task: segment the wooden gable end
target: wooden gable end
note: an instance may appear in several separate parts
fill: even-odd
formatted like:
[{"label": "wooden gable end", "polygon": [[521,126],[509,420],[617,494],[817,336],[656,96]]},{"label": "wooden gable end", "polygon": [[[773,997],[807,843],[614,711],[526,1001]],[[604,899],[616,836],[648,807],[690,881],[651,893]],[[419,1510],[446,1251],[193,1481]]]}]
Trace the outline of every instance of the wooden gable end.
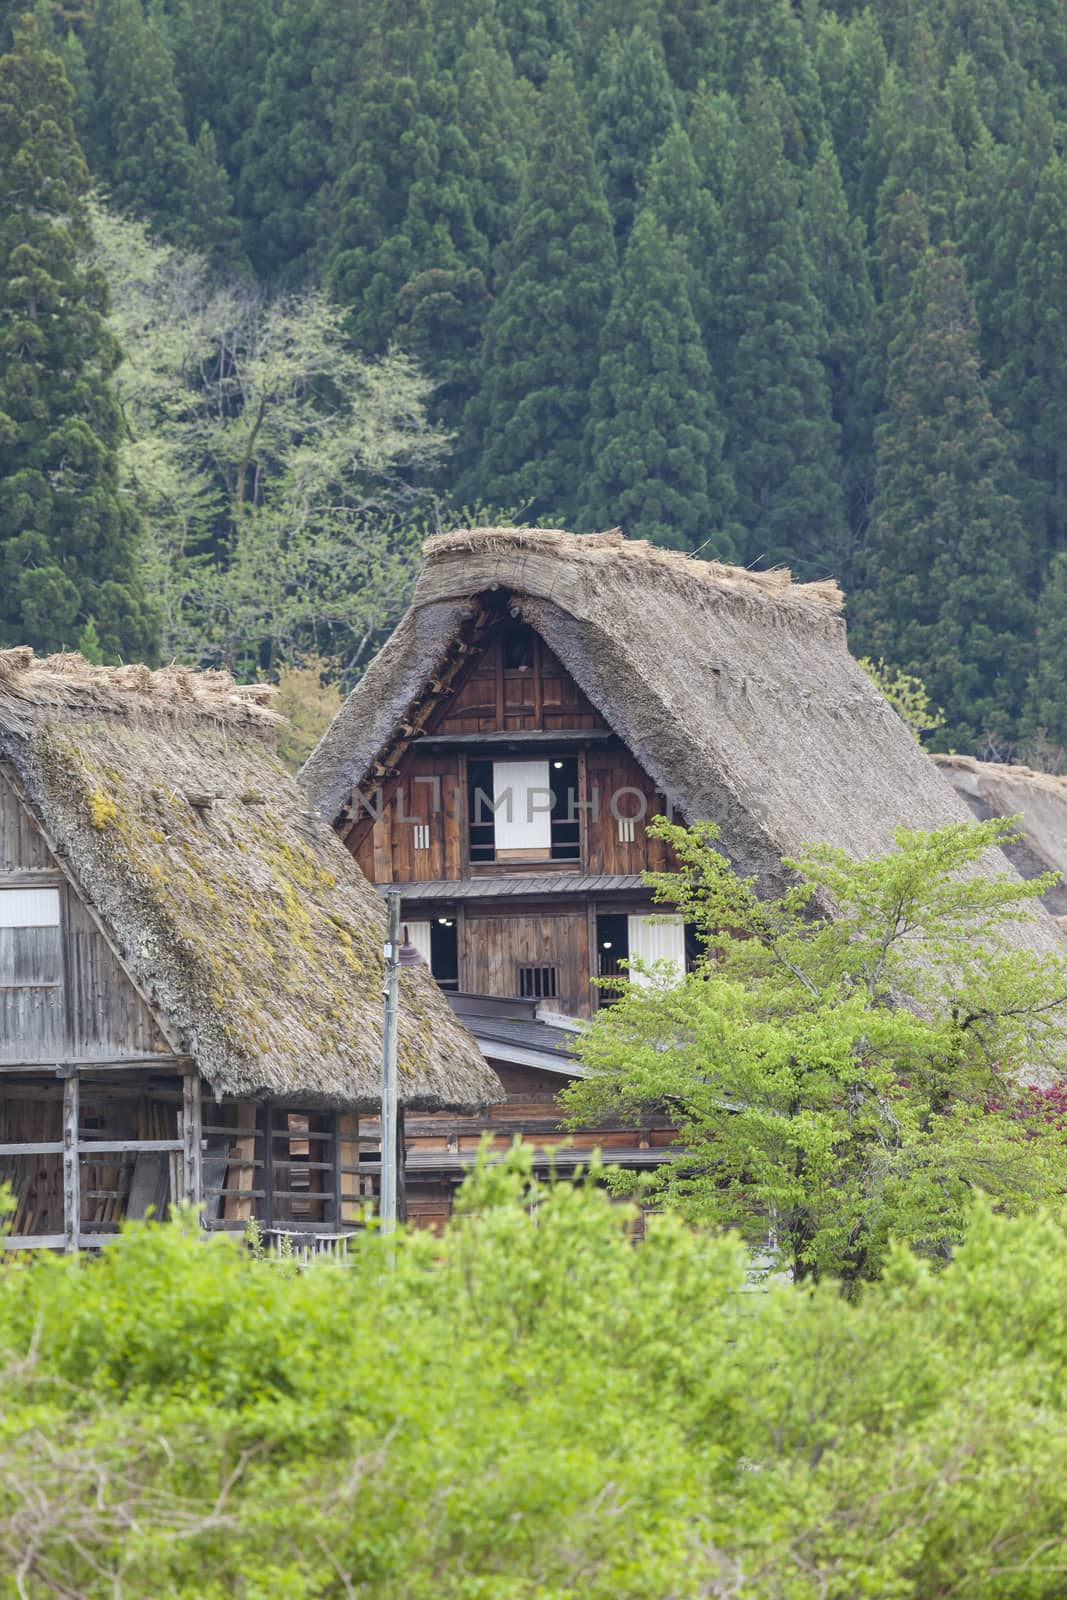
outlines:
[{"label": "wooden gable end", "polygon": [[[341,827],[347,844],[365,875],[377,884],[446,882],[535,869],[604,875],[639,875],[644,869],[663,870],[670,858],[664,845],[647,837],[645,822],[665,809],[665,799],[538,633],[504,615],[491,624],[426,718],[414,707],[407,723],[419,733],[399,741],[388,776],[367,780],[358,813]],[[472,791],[493,789],[493,770],[503,763],[518,767],[539,762],[554,791],[557,771],[575,795],[571,850],[514,851],[488,862],[471,829]],[[540,854],[545,859],[516,862],[515,857]],[[443,667],[433,681],[439,686],[447,676]]]},{"label": "wooden gable end", "polygon": [[49,1063],[115,1060],[168,1053],[173,1048],[145,998],[140,994],[103,930],[51,848],[32,811],[21,798],[12,775],[0,765],[0,1066],[40,1061]]},{"label": "wooden gable end", "polygon": [[427,724],[426,732],[440,734],[592,730],[604,730],[606,723],[544,641],[532,628],[505,617],[493,627],[483,648],[472,659],[461,679]]}]

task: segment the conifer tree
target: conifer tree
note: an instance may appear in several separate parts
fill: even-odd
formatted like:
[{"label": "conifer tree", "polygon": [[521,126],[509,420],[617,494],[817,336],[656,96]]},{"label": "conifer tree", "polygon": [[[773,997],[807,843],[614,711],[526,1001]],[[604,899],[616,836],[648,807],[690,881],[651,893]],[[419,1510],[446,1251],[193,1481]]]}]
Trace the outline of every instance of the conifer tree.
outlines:
[{"label": "conifer tree", "polygon": [[497,39],[502,30],[489,19],[478,20],[465,37],[454,65],[457,100],[462,109],[462,132],[469,154],[468,181],[464,184],[476,237],[485,244],[473,252],[476,265],[432,265],[414,273],[396,294],[397,339],[434,378],[435,387],[430,409],[433,420],[451,430],[457,429],[476,389],[478,353],[493,289],[493,261],[510,228],[524,164],[525,138],[522,111],[523,95],[509,56]]},{"label": "conifer tree", "polygon": [[497,0],[496,11],[504,30],[506,44],[517,72],[538,87],[546,83],[556,53],[565,53],[573,64],[577,61],[579,40],[572,0]]},{"label": "conifer tree", "polygon": [[581,436],[597,362],[600,332],[615,286],[616,260],[610,217],[597,172],[590,136],[569,62],[560,55],[553,64],[541,96],[537,126],[512,236],[507,248],[505,280],[486,323],[479,394],[468,409],[463,428],[471,466],[460,488],[461,498],[516,509],[537,517],[574,518],[581,493]]},{"label": "conifer tree", "polygon": [[703,548],[708,555],[730,558],[735,554],[726,530],[731,495],[721,461],[723,430],[715,405],[712,373],[687,291],[691,273],[681,243],[672,241],[660,220],[646,207],[638,214],[625,255],[619,282],[603,331],[598,375],[592,390],[586,436],[585,500],[582,514],[586,527],[603,527],[619,523],[627,533],[680,549]]},{"label": "conifer tree", "polygon": [[721,294],[711,354],[713,369],[724,372],[723,407],[728,427],[726,458],[738,494],[734,514],[740,526],[742,560],[787,563],[809,578],[840,570],[848,553],[837,429],[832,417],[829,386],[822,358],[826,334],[814,284],[814,270],[804,237],[798,177],[786,159],[773,96],[761,85],[750,96],[723,209],[723,247],[717,276]]},{"label": "conifer tree", "polygon": [[94,102],[88,114],[92,137],[91,162],[94,177],[106,190],[113,207],[152,221],[164,235],[173,234],[176,213],[180,216],[187,193],[193,158],[168,47],[156,23],[144,17],[140,0],[104,0],[94,24],[93,79]]},{"label": "conifer tree", "polygon": [[788,158],[798,164],[811,159],[827,132],[818,76],[800,18],[790,0],[745,0],[744,4],[729,7],[726,31],[726,79],[718,86],[743,94],[761,79],[780,83],[786,112],[781,130]]},{"label": "conifer tree", "polygon": [[667,135],[651,163],[646,186],[644,205],[666,229],[667,233],[683,252],[689,267],[689,300],[705,343],[710,340],[714,324],[715,288],[713,276],[722,243],[721,210],[702,183],[688,134],[677,124]]},{"label": "conifer tree", "polygon": [[634,219],[647,171],[654,155],[676,119],[674,99],[662,50],[643,28],[635,27],[625,40],[608,44],[601,70],[601,86],[595,102],[595,152],[618,244],[623,248]]},{"label": "conifer tree", "polygon": [[119,494],[117,454],[121,418],[108,380],[119,354],[105,327],[106,284],[81,264],[89,233],[83,202],[89,179],[71,122],[71,91],[58,58],[40,48],[34,23],[28,19],[17,31],[15,50],[0,61],[0,640],[7,644],[29,642],[44,652],[74,645],[92,617],[102,653],[113,659],[122,653],[148,657],[153,651],[153,621],[143,601],[136,572],[140,529],[134,510]]},{"label": "conifer tree", "polygon": [[419,273],[429,270],[455,271],[472,266],[487,270],[488,246],[473,221],[472,193],[477,177],[474,157],[462,128],[455,84],[450,75],[435,72],[427,0],[412,0],[394,15],[390,8],[371,42],[377,65],[363,91],[337,186],[338,215],[332,230],[327,266],[329,283],[339,302],[352,308],[350,326],[355,343],[367,353],[382,352],[397,329],[398,295]]},{"label": "conifer tree", "polygon": [[[821,305],[825,326],[823,360],[829,384],[832,416],[840,434],[846,508],[851,536],[850,555],[865,525],[873,490],[873,427],[878,398],[878,371],[873,349],[874,297],[866,262],[863,223],[850,217],[833,146],[826,140],[804,184],[804,232],[814,271],[813,287]],[[837,575],[847,587],[850,571],[846,565]]]},{"label": "conifer tree", "polygon": [[819,19],[814,56],[830,135],[850,209],[856,211],[872,116],[879,99],[889,63],[876,18],[869,9],[845,23],[832,11]]},{"label": "conifer tree", "polygon": [[1028,529],[1038,559],[1067,548],[1067,157],[1053,156],[1047,164],[1037,190],[1018,257],[1015,294],[1011,311],[1011,345],[1003,384],[1021,449],[1020,460],[1027,482],[1025,493]]},{"label": "conifer tree", "polygon": [[915,193],[926,215],[932,242],[936,244],[953,235],[957,207],[964,191],[965,158],[952,126],[949,104],[940,82],[940,66],[936,42],[924,19],[915,28],[909,59],[907,85],[896,101],[892,122],[881,130],[889,151],[884,178],[877,196],[877,234],[882,238],[900,194],[906,189]]},{"label": "conifer tree", "polygon": [[737,105],[730,93],[713,91],[702,84],[693,98],[687,130],[701,181],[716,202],[721,206],[732,173],[740,131],[740,117]]},{"label": "conifer tree", "polygon": [[984,361],[991,370],[1001,372],[1011,356],[1017,335],[1015,306],[1018,259],[1040,183],[1057,143],[1057,125],[1047,95],[1036,89],[1027,97],[1018,138],[1012,146],[993,146],[983,153],[983,169],[973,171],[960,211],[960,248],[965,260],[979,318]]},{"label": "conifer tree", "polygon": [[259,274],[290,283],[305,278],[321,244],[322,219],[328,212],[329,185],[334,171],[334,153],[353,99],[358,100],[365,71],[366,36],[374,18],[371,4],[354,7],[341,0],[282,0],[254,123],[242,141],[242,163],[237,195],[239,213],[245,224],[249,253]]},{"label": "conifer tree", "polygon": [[1014,496],[1010,440],[992,410],[980,364],[975,314],[962,262],[951,246],[929,251],[920,264],[890,354],[885,413],[877,432],[876,491],[863,567],[863,582],[851,605],[853,646],[873,658],[881,657],[922,679],[931,697],[946,712],[941,747],[960,747],[981,753],[1003,748],[1017,730],[1032,652],[1033,614],[1025,593],[1030,564],[1019,506]]},{"label": "conifer tree", "polygon": [[199,251],[214,268],[229,276],[245,275],[250,270],[242,241],[242,230],[233,212],[233,196],[227,175],[219,159],[213,129],[206,121],[201,127],[192,152],[186,191],[181,204],[181,220],[168,229],[171,236]]},{"label": "conifer tree", "polygon": [[1023,727],[1024,734],[1049,741],[1067,754],[1067,550],[1062,550],[1053,556],[1038,600],[1034,668],[1029,683]]}]

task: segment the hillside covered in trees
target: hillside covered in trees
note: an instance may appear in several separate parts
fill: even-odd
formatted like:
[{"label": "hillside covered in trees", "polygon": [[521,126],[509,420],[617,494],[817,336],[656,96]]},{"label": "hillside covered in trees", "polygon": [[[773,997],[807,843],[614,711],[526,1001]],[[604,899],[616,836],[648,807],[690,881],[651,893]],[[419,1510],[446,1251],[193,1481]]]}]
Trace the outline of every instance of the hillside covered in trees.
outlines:
[{"label": "hillside covered in trees", "polygon": [[320,656],[350,680],[397,617],[425,530],[474,515],[625,532],[744,564],[787,563],[803,580],[833,573],[846,588],[852,648],[922,678],[945,719],[936,743],[986,754],[1055,761],[1067,728],[1067,10],[1053,0],[357,0],[41,0],[28,21],[23,0],[7,0],[0,17],[0,349],[0,644],[77,645],[103,656],[177,654],[251,675]]}]

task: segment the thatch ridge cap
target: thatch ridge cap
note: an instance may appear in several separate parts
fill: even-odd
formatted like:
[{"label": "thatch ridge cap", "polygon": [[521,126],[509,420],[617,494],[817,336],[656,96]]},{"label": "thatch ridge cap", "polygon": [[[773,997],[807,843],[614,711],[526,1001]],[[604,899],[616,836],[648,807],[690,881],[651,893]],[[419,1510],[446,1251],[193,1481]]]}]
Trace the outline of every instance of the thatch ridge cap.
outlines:
[{"label": "thatch ridge cap", "polygon": [[175,662],[155,670],[140,662],[111,666],[94,664],[75,651],[39,657],[29,645],[0,650],[0,722],[5,721],[5,706],[16,720],[35,713],[113,714],[129,719],[147,714],[210,720],[262,735],[269,734],[282,718],[269,707],[278,692],[272,684],[239,685],[226,670],[196,671]]},{"label": "thatch ridge cap", "polygon": [[577,534],[562,529],[478,527],[454,530],[432,536],[421,546],[428,566],[453,553],[465,552],[503,555],[532,553],[555,557],[562,562],[608,567],[624,563],[631,569],[670,575],[672,579],[761,596],[764,600],[837,613],[843,609],[843,594],[833,578],[804,583],[795,582],[789,569],[782,567],[760,570],[701,559],[690,554],[657,546],[644,539],[627,539],[619,528],[591,534]]},{"label": "thatch ridge cap", "polygon": [[1023,764],[988,762],[970,756],[953,753],[933,753],[933,759],[940,768],[967,771],[978,777],[1023,782],[1067,798],[1067,776],[1043,772]]}]

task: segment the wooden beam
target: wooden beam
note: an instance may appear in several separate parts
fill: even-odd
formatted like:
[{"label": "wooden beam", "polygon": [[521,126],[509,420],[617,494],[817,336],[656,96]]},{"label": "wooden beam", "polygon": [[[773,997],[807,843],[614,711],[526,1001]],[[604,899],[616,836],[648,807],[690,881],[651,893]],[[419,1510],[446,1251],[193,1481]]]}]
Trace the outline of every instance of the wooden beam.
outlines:
[{"label": "wooden beam", "polygon": [[202,1202],[202,1145],[201,1085],[199,1073],[194,1070],[187,1073],[183,1080],[183,1100],[181,1116],[181,1129],[183,1144],[182,1178],[183,1184],[183,1201],[197,1208]]},{"label": "wooden beam", "polygon": [[108,1059],[79,1059],[68,1061],[45,1060],[0,1062],[0,1080],[7,1074],[33,1073],[43,1075],[54,1074],[62,1077],[74,1069],[83,1074],[90,1072],[130,1071],[147,1068],[159,1068],[177,1073],[186,1070],[191,1063],[191,1057],[168,1054],[150,1054],[145,1056]]},{"label": "wooden beam", "polygon": [[80,1229],[80,1168],[78,1144],[79,1120],[79,1080],[75,1073],[63,1082],[63,1168],[64,1190],[64,1249],[66,1253],[74,1253],[78,1250]]}]

